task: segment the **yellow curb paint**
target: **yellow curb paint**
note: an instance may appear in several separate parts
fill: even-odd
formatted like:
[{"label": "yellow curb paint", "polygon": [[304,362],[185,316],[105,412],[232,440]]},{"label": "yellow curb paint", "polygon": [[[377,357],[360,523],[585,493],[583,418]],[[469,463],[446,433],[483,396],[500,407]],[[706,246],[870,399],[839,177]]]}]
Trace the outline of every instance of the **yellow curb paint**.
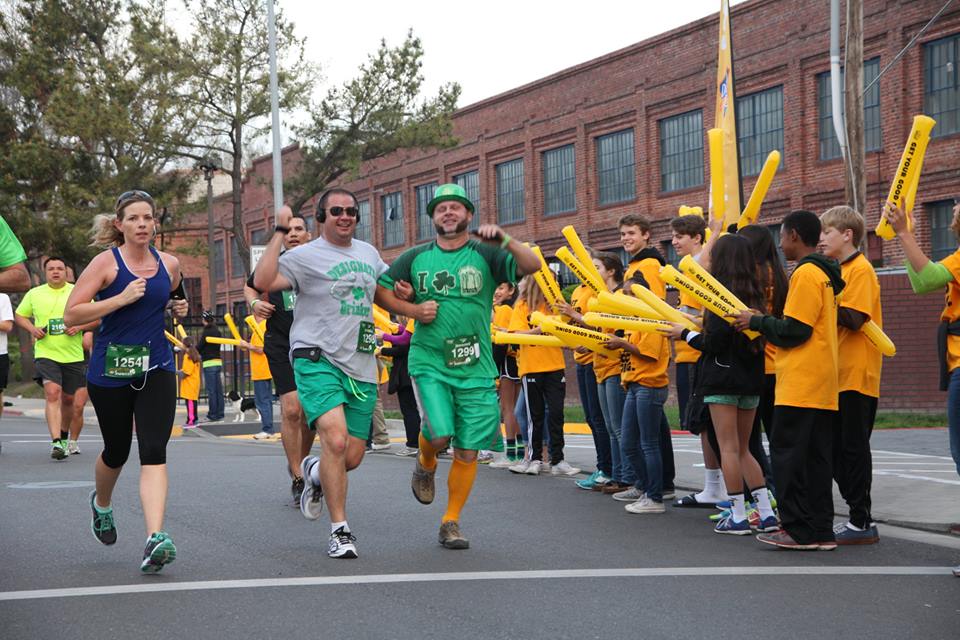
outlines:
[{"label": "yellow curb paint", "polygon": [[182,426],[174,425],[171,432],[171,438],[177,438],[183,436],[183,430]]}]

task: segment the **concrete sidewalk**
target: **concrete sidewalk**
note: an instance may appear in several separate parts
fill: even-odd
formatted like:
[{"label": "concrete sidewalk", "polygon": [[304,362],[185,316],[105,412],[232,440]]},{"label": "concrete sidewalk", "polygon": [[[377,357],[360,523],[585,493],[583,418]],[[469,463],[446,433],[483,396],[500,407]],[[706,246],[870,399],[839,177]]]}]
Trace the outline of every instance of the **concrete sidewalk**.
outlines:
[{"label": "concrete sidewalk", "polygon": [[[874,473],[872,493],[874,518],[879,522],[938,532],[947,532],[960,521],[960,481],[949,453],[948,437],[945,429],[899,431],[898,442],[909,443],[914,439],[934,440],[935,446],[915,447],[892,445],[877,443],[891,430],[875,431],[873,442]],[[678,496],[684,492],[697,491],[703,487],[703,464],[699,438],[683,432],[675,432],[673,438]],[[595,451],[592,438],[581,424],[567,424],[566,429],[566,459],[586,474],[595,470]],[[280,446],[278,439],[267,441],[252,441],[252,435],[260,430],[259,422],[234,422],[231,414],[225,421],[199,426],[207,434],[246,440],[264,446]],[[5,409],[5,413],[43,420],[43,400],[12,398],[13,406]],[[402,420],[387,420],[388,431],[397,451],[405,441]],[[846,504],[835,490],[834,504],[838,515],[847,516]],[[86,425],[96,425],[96,416],[89,404],[84,411]],[[177,411],[177,424],[181,425],[186,416],[182,402]],[[274,423],[280,425],[279,406],[275,402]],[[391,455],[391,450],[382,450],[373,455]],[[174,435],[182,435],[178,427]]]}]

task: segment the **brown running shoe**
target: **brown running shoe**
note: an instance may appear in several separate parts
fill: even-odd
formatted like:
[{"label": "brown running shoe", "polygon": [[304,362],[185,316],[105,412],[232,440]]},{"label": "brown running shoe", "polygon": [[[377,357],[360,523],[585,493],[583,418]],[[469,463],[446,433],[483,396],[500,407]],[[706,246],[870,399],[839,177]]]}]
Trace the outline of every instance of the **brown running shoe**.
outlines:
[{"label": "brown running shoe", "polygon": [[436,469],[432,470],[427,470],[422,467],[418,456],[412,478],[411,487],[416,500],[422,504],[432,504],[435,494],[434,478]]},{"label": "brown running shoe", "polygon": [[461,533],[457,521],[448,521],[442,523],[439,532],[439,536],[438,540],[441,545],[448,549],[469,549],[469,541]]},{"label": "brown running shoe", "polygon": [[612,482],[599,489],[604,494],[613,494],[631,488],[632,485],[628,485],[620,483]]}]

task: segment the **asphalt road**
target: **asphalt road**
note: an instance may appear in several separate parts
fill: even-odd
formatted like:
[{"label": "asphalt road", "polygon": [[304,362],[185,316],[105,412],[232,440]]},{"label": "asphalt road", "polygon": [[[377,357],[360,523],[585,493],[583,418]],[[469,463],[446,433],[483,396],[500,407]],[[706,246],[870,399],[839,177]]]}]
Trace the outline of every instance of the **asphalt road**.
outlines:
[{"label": "asphalt road", "polygon": [[445,551],[435,540],[445,500],[446,461],[440,466],[437,503],[426,507],[415,502],[409,488],[412,459],[373,453],[350,478],[349,522],[358,539],[359,560],[332,560],[325,556],[328,521],[309,522],[287,504],[289,487],[278,444],[218,439],[192,433],[171,442],[168,453],[171,483],[166,526],[178,546],[178,560],[156,576],[142,576],[137,569],[145,538],[137,490],[138,464],[134,453],[113,498],[120,540],[105,548],[90,535],[88,501],[100,434],[89,426],[81,440],[82,454],[61,462],[51,461],[41,422],[26,418],[4,418],[0,424],[0,629],[1,638],[271,638],[308,636],[326,638],[703,638],[747,636],[785,638],[892,638],[957,639],[960,626],[960,582],[949,570],[960,561],[960,538],[884,527],[881,545],[810,553],[780,551],[751,539],[713,534],[704,511],[669,511],[663,515],[631,515],[609,498],[576,489],[569,478],[515,476],[505,471],[482,468],[461,524],[473,547],[467,551]]}]

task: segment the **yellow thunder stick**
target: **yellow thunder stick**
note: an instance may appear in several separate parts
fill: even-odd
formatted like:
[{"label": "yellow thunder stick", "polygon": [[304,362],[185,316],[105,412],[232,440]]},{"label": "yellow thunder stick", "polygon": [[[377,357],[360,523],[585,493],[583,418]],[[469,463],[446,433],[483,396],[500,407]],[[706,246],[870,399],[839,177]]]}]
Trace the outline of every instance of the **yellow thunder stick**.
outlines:
[{"label": "yellow thunder stick", "polygon": [[592,257],[586,249],[573,226],[568,225],[561,229],[561,233],[567,241],[576,258],[592,276],[596,282],[600,284],[602,288],[596,291],[602,290],[607,291],[608,289],[599,272],[596,268],[592,261]]},{"label": "yellow thunder stick", "polygon": [[635,298],[605,292],[601,292],[596,298],[588,302],[588,311],[625,315],[658,320],[664,319],[661,314],[651,308],[645,303]]},{"label": "yellow thunder stick", "polygon": [[[727,316],[733,315],[742,310],[725,302],[698,282],[682,274],[670,265],[661,268],[660,277],[665,283],[673,285],[679,290],[685,291],[699,300],[709,309],[732,325],[733,319]],[[745,334],[752,339],[759,337],[760,333],[748,329]]]},{"label": "yellow thunder stick", "polygon": [[600,332],[556,321],[545,317],[540,324],[541,329],[543,332],[558,338],[569,346],[575,348],[581,346],[612,359],[619,358],[619,352],[608,349],[602,345],[612,336]]},{"label": "yellow thunder stick", "polygon": [[647,288],[637,284],[633,284],[631,289],[636,296],[660,314],[664,320],[677,323],[691,330],[700,331],[700,328],[688,317],[667,303]]},{"label": "yellow thunder stick", "polygon": [[533,274],[533,278],[543,293],[546,299],[548,304],[553,305],[564,302],[559,286],[556,281],[552,272],[547,264],[539,247],[534,246],[530,249],[536,254],[540,261],[540,270]]},{"label": "yellow thunder stick", "polygon": [[232,335],[235,340],[240,340],[242,339],[240,334],[231,314],[226,312],[224,315],[224,320],[228,327]]},{"label": "yellow thunder stick", "polygon": [[614,314],[588,312],[584,317],[584,322],[592,326],[608,329],[620,329],[650,333],[659,333],[664,329],[672,329],[672,323],[664,320],[656,320],[652,319],[631,317]]},{"label": "yellow thunder stick", "polygon": [[756,182],[752,193],[737,223],[737,228],[740,229],[755,222],[758,217],[761,206],[780,163],[781,155],[778,150],[772,150],[768,155]]},{"label": "yellow thunder stick", "polygon": [[264,336],[260,326],[257,322],[253,315],[249,315],[244,318],[245,322],[250,329],[253,335],[255,335],[262,341],[264,340]]},{"label": "yellow thunder stick", "polygon": [[214,337],[205,337],[206,342],[213,344],[217,344],[239,346],[242,341],[241,339],[228,338],[218,337],[212,336]]},{"label": "yellow thunder stick", "polygon": [[597,293],[608,291],[606,285],[602,280],[595,277],[592,271],[588,271],[586,267],[570,251],[567,247],[560,247],[555,254],[558,259],[566,265],[583,284]]},{"label": "yellow thunder stick", "polygon": [[187,337],[187,334],[182,324],[178,323],[175,323],[175,328],[177,335],[181,340]]},{"label": "yellow thunder stick", "polygon": [[[924,115],[918,115],[914,117],[913,124],[900,160],[898,167],[886,201],[896,206],[903,207],[905,198],[914,181],[919,182],[919,174],[926,148],[929,142],[931,132],[936,123],[934,119]],[[881,217],[880,222],[876,228],[876,234],[885,240],[892,240],[895,236],[895,232],[885,217]]]},{"label": "yellow thunder stick", "polygon": [[174,346],[178,348],[183,351],[187,350],[184,344],[173,335],[165,330],[164,332],[165,336],[170,343]]},{"label": "yellow thunder stick", "polygon": [[375,324],[385,333],[389,333],[393,334],[399,331],[399,325],[391,321],[389,316],[385,311],[375,306],[373,308],[373,316]]},{"label": "yellow thunder stick", "polygon": [[521,334],[498,331],[493,334],[493,340],[494,344],[538,346],[554,347],[561,348],[567,346],[564,342],[554,336],[530,334]]},{"label": "yellow thunder stick", "polygon": [[870,320],[862,325],[861,330],[867,338],[884,356],[893,357],[896,353],[896,347],[892,341],[874,321]]},{"label": "yellow thunder stick", "polygon": [[718,128],[708,130],[709,153],[710,165],[712,218],[725,220],[724,174],[723,157],[723,130]]}]

